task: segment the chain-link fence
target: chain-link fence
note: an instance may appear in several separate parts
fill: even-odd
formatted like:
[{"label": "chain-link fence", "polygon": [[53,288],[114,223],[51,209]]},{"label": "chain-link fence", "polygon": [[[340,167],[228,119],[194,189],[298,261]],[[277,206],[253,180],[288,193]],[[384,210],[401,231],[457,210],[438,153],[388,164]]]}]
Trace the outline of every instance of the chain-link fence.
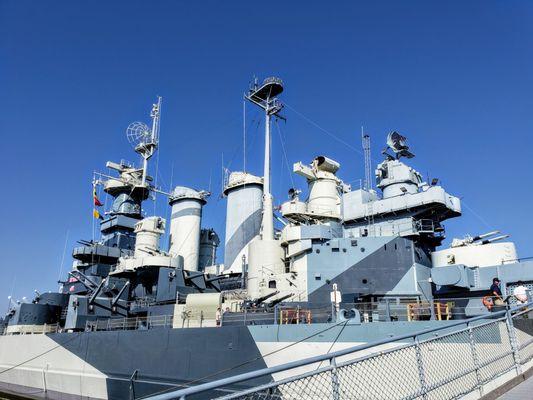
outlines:
[{"label": "chain-link fence", "polygon": [[[528,318],[532,303],[525,307],[494,313],[489,316],[472,318],[463,322],[374,343],[258,371],[182,390],[153,397],[158,400],[194,398],[199,393],[210,398],[249,400],[263,399],[306,400],[324,399],[343,400],[409,399],[440,400],[455,399],[477,389],[481,392],[483,385],[506,373],[514,371],[518,374],[522,372],[522,367],[533,358],[533,319]],[[251,386],[251,380],[266,376],[271,378],[273,382],[245,390],[236,391],[235,387]]]}]

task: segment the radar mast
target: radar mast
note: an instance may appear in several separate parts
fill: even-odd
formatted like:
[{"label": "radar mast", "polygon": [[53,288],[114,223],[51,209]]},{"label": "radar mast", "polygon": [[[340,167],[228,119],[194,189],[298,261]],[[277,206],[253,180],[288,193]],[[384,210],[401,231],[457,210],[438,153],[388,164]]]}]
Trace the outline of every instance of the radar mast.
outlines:
[{"label": "radar mast", "polygon": [[153,104],[150,115],[152,119],[152,127],[151,129],[145,124],[141,122],[134,122],[129,125],[126,131],[128,139],[133,146],[135,150],[143,159],[142,180],[140,185],[144,186],[146,182],[147,172],[147,162],[153,155],[158,147],[159,137],[160,115],[162,101],[162,97],[158,95],[156,104]]},{"label": "radar mast", "polygon": [[272,115],[282,118],[279,114],[284,105],[276,98],[283,90],[283,84],[281,79],[275,77],[271,77],[265,79],[260,86],[256,78],[245,96],[247,100],[265,110],[265,131],[264,164],[263,203],[263,213],[261,226],[262,236],[262,240],[274,238],[273,212],[273,201],[271,192],[270,173],[271,168],[270,164],[271,158],[271,133],[270,124]]}]

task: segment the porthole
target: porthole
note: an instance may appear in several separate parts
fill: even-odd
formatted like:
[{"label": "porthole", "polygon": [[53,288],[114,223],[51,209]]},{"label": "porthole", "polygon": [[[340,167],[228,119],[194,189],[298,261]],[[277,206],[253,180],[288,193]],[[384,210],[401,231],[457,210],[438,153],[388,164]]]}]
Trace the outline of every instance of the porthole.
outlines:
[{"label": "porthole", "polygon": [[369,283],[368,282],[368,281],[365,277],[363,280],[362,278],[362,283],[365,284]]},{"label": "porthole", "polygon": [[362,247],[360,248],[361,252],[364,252],[366,250],[364,249],[366,248]]}]

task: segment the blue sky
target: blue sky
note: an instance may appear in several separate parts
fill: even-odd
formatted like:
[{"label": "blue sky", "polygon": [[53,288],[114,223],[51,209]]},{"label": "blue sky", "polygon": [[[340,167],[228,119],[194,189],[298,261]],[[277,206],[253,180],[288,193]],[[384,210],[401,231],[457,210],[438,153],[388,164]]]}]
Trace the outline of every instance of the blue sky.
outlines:
[{"label": "blue sky", "polygon": [[[103,171],[106,160],[138,160],[123,132],[130,122],[138,120],[149,122],[148,112],[156,95],[164,96],[158,182],[165,188],[179,183],[214,192],[205,210],[204,225],[213,227],[223,236],[225,202],[220,196],[222,154],[229,169],[242,169],[242,95],[252,76],[278,76],[284,79],[287,122],[273,131],[273,188],[277,203],[285,199],[291,181],[283,158],[281,135],[289,162],[308,161],[322,153],[341,162],[340,178],[357,186],[364,174],[359,131],[362,124],[373,139],[373,158],[378,161],[387,133],[393,129],[407,135],[416,157],[411,164],[423,174],[439,178],[448,191],[463,198],[464,216],[446,223],[448,238],[498,229],[511,234],[521,256],[533,256],[531,240],[532,157],[533,55],[533,3],[525,1],[281,2],[234,1],[184,2],[177,1],[43,2],[0,1],[0,124],[4,188],[0,210],[1,222],[0,311],[7,306],[7,295],[31,297],[33,289],[56,289],[67,231],[67,252],[62,273],[70,267],[70,250],[78,239],[91,239],[91,171]],[[260,174],[262,162],[261,126],[254,123],[248,129],[247,170]],[[158,197],[155,213],[168,216],[165,198]],[[259,115],[250,105],[247,110],[248,123]],[[294,175],[296,186],[305,187],[302,178]],[[154,213],[154,204],[144,204],[149,215]],[[338,140],[320,130],[318,126],[336,136]]]}]

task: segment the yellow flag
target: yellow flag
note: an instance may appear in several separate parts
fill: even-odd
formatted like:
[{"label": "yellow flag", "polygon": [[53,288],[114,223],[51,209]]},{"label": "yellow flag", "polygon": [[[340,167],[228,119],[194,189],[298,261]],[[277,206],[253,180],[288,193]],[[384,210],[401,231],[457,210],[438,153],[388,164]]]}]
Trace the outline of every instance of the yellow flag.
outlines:
[{"label": "yellow flag", "polygon": [[100,213],[97,211],[99,210],[93,209],[93,214],[94,218],[99,219],[101,218]]}]

